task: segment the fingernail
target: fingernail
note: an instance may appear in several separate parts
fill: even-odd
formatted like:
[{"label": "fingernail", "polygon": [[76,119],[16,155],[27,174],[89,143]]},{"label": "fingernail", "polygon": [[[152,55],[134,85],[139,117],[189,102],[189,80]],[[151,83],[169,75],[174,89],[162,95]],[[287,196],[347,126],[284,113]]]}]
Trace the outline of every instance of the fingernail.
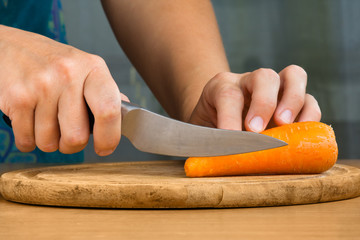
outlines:
[{"label": "fingernail", "polygon": [[258,116],[254,117],[250,122],[250,127],[252,131],[256,132],[260,132],[264,129],[263,128],[264,123],[262,118]]},{"label": "fingernail", "polygon": [[290,110],[286,110],[282,112],[280,116],[280,118],[283,122],[287,123],[291,123],[292,119],[292,112]]}]

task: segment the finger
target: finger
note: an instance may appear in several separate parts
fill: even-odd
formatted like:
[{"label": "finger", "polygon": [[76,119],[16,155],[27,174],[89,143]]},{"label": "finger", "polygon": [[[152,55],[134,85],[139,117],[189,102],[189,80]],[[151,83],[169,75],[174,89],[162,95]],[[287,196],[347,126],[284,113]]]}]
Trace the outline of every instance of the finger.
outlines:
[{"label": "finger", "polygon": [[65,90],[60,97],[58,105],[58,119],[60,128],[60,132],[59,151],[66,154],[70,154],[78,152],[84,149],[88,142],[90,132],[89,127],[89,123],[87,111],[86,106],[83,95],[82,86],[74,86]]},{"label": "finger", "polygon": [[209,85],[209,87],[205,89],[205,97],[211,105],[209,106],[214,106],[217,114],[217,118],[216,122],[217,128],[233,130],[242,130],[242,112],[244,104],[244,97],[241,90],[239,85],[239,81],[240,75],[231,73],[222,73],[217,75],[216,75],[213,81],[215,83]]},{"label": "finger", "polygon": [[10,116],[11,121],[15,138],[15,143],[17,148],[22,152],[29,152],[34,150],[36,146],[35,144],[34,129],[34,111],[30,109],[26,110],[18,111]]},{"label": "finger", "polygon": [[321,119],[321,111],[317,101],[312,95],[306,94],[305,99],[305,103],[301,112],[298,119],[299,122],[310,121],[320,121]]},{"label": "finger", "polygon": [[115,149],[119,143],[121,136],[121,97],[120,92],[108,69],[104,67],[105,68],[98,68],[92,71],[87,78],[84,87],[84,94],[87,102],[94,116],[95,121],[93,130],[94,144],[95,151],[98,155],[103,156],[111,154]]},{"label": "finger", "polygon": [[279,88],[280,88],[280,79],[277,73],[270,69],[260,69],[255,71],[248,75],[242,83],[243,84],[242,88],[245,88],[251,95],[251,100],[248,112],[245,119],[245,126],[247,130],[255,132],[260,132],[264,130],[273,115],[276,108]]},{"label": "finger", "polygon": [[122,93],[120,93],[121,97],[122,102],[123,101],[130,102],[130,101],[128,97]]},{"label": "finger", "polygon": [[59,146],[59,140],[60,136],[58,120],[57,115],[57,102],[53,103],[48,102],[45,104],[41,102],[37,106],[35,112],[35,139],[37,147],[41,150],[45,152],[52,152],[57,150]]},{"label": "finger", "polygon": [[204,105],[203,100],[196,105],[196,106],[193,112],[188,121],[188,122],[192,124],[197,125],[213,128],[215,128],[218,126],[217,123],[217,115],[216,111],[214,107],[208,105]]},{"label": "finger", "polygon": [[307,75],[305,71],[299,66],[291,65],[283,70],[279,73],[283,86],[282,96],[274,115],[274,120],[277,125],[280,125],[292,123],[303,107],[304,106],[306,90],[307,79]]}]

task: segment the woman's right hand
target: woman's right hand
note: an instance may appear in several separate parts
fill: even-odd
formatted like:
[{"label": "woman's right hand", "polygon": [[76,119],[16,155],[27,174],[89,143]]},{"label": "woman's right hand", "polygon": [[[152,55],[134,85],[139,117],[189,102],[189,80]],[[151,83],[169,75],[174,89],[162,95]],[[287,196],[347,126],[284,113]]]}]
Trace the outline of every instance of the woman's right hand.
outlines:
[{"label": "woman's right hand", "polygon": [[58,151],[69,154],[81,151],[87,144],[89,137],[89,124],[86,103],[94,115],[95,121],[93,132],[95,152],[102,156],[111,154],[118,145],[121,135],[121,100],[128,100],[126,96],[121,94],[103,59],[95,55],[89,54],[70,46],[59,43],[40,35],[0,25],[0,51],[2,55],[0,59],[0,110],[11,119],[17,148],[21,151],[32,151],[36,146],[44,152]]}]

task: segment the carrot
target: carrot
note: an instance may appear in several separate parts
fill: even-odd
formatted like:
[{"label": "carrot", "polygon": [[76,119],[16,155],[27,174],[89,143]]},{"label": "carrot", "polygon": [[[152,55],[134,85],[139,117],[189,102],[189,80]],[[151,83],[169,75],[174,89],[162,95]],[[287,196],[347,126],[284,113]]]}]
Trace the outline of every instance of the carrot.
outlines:
[{"label": "carrot", "polygon": [[213,157],[191,157],[187,159],[184,166],[186,175],[190,177],[217,176],[242,175],[257,174],[312,174],[324,172],[332,167],[336,162],[338,153],[338,149],[333,129],[329,126],[323,123],[317,122],[299,122],[272,128],[261,133],[288,142],[287,146],[250,153]]}]

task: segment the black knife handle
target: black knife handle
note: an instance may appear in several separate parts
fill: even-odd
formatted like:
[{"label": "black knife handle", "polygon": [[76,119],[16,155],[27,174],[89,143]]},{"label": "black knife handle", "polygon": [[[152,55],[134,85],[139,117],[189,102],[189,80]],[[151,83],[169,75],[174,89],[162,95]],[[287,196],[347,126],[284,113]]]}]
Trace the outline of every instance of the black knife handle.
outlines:
[{"label": "black knife handle", "polygon": [[94,123],[95,121],[94,116],[89,107],[88,104],[86,104],[88,116],[89,122],[89,126],[90,134],[94,133],[93,132]]},{"label": "black knife handle", "polygon": [[11,127],[12,127],[11,121],[7,115],[3,114],[3,119],[8,126]]},{"label": "black knife handle", "polygon": [[[139,105],[132,103],[124,101],[123,101],[121,106],[122,116],[123,117],[128,112],[134,109],[138,109],[141,108]],[[94,116],[90,109],[88,105],[86,104],[88,116],[89,122],[89,128],[91,135],[93,132],[94,123],[95,121]],[[3,114],[3,118],[6,124],[10,127],[12,127],[11,121],[7,115]]]},{"label": "black knife handle", "polygon": [[[87,105],[87,110],[88,114],[89,122],[90,133],[93,133],[94,120],[94,116],[90,110],[90,109],[87,104],[86,107]],[[12,128],[12,124],[10,119],[7,115],[3,114],[3,119],[8,126]]]}]

